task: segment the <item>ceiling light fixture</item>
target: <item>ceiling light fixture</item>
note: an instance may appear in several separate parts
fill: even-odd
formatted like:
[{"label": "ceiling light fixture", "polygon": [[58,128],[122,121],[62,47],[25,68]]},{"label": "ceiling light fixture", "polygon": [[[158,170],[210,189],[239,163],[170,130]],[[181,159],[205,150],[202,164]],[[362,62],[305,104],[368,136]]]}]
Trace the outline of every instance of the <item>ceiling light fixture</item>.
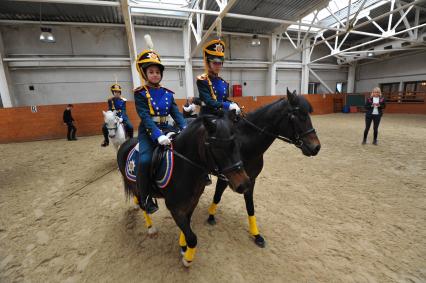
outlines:
[{"label": "ceiling light fixture", "polygon": [[251,42],[251,46],[253,47],[257,47],[261,45],[260,39],[259,39],[258,35],[253,35]]},{"label": "ceiling light fixture", "polygon": [[41,2],[40,4],[40,27],[41,33],[39,38],[41,42],[48,43],[55,43],[56,41],[51,28],[42,26],[42,17]]}]

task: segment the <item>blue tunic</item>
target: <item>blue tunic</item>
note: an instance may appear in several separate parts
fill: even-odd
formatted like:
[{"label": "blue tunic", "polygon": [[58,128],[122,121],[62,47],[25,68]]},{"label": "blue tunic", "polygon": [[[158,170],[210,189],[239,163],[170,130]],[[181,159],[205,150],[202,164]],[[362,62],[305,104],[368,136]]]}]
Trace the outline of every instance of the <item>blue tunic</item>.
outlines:
[{"label": "blue tunic", "polygon": [[127,99],[120,97],[113,97],[109,99],[108,100],[108,109],[111,111],[117,111],[117,116],[123,118],[123,121],[127,122],[128,121],[128,117],[126,111],[126,103]]},{"label": "blue tunic", "polygon": [[[163,135],[163,130],[172,128],[172,125],[170,125],[164,120],[169,114],[174,120],[181,131],[186,126],[186,122],[179,110],[174,100],[173,92],[163,87],[155,88],[146,86],[136,89],[134,93],[135,99],[136,109],[141,121],[139,128],[139,134],[147,134],[156,143],[159,136]],[[154,121],[154,119],[160,119],[164,121]]]},{"label": "blue tunic", "polygon": [[213,113],[217,110],[222,108],[229,111],[229,107],[232,102],[228,101],[229,93],[229,84],[221,78],[217,76],[213,77],[205,75],[197,76],[197,85],[199,93],[199,97],[204,103],[203,109],[209,113]]}]

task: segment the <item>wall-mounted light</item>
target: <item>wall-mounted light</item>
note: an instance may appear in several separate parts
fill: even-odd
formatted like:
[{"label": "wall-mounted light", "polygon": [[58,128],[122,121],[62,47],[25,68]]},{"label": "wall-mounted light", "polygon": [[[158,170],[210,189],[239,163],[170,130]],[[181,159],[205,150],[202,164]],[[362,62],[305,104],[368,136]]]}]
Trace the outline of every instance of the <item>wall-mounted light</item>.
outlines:
[{"label": "wall-mounted light", "polygon": [[251,46],[254,47],[260,46],[261,44],[260,40],[258,36],[259,35],[253,35],[251,42]]},{"label": "wall-mounted light", "polygon": [[374,56],[374,53],[373,52],[369,52],[368,51],[367,56],[370,57]]},{"label": "wall-mounted light", "polygon": [[41,27],[40,41],[46,43],[54,43],[56,41],[51,28],[43,27]]}]

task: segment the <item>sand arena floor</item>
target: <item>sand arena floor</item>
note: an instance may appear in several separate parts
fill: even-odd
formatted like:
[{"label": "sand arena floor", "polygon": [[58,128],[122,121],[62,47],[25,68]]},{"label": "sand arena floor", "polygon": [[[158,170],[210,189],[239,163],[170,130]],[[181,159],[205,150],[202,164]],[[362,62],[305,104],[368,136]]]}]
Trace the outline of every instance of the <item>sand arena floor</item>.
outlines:
[{"label": "sand arena floor", "polygon": [[[227,190],[218,209],[217,225],[213,227],[205,223],[207,212],[214,190],[213,185],[207,188],[194,214],[193,227],[198,236],[199,243],[194,264],[189,270],[182,266],[178,246],[178,229],[161,200],[160,209],[152,218],[159,231],[156,238],[148,237],[142,213],[125,200],[119,172],[115,169],[115,153],[112,147],[105,149],[100,147],[101,136],[82,138],[76,143],[59,140],[0,145],[0,282],[267,282],[426,282],[426,116],[406,115],[384,115],[380,129],[380,146],[367,145],[360,146],[364,122],[362,114],[334,114],[312,117],[323,145],[320,154],[313,158],[304,157],[298,149],[280,142],[275,142],[265,155],[265,167],[258,180],[255,192],[255,206],[259,228],[268,243],[265,249],[257,248],[249,235],[243,197]],[[87,186],[82,186],[99,177],[99,179]]]}]

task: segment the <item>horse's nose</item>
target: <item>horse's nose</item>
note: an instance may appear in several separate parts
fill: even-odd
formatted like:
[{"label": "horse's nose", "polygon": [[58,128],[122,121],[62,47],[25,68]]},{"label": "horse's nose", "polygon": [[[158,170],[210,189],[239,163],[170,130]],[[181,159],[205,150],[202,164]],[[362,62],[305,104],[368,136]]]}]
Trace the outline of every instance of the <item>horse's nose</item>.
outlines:
[{"label": "horse's nose", "polygon": [[321,145],[319,144],[317,146],[316,145],[312,151],[313,155],[313,156],[317,155],[321,148]]},{"label": "horse's nose", "polygon": [[247,181],[243,182],[245,183],[240,184],[236,190],[237,193],[243,194],[247,192],[250,187],[251,184],[249,180]]}]

